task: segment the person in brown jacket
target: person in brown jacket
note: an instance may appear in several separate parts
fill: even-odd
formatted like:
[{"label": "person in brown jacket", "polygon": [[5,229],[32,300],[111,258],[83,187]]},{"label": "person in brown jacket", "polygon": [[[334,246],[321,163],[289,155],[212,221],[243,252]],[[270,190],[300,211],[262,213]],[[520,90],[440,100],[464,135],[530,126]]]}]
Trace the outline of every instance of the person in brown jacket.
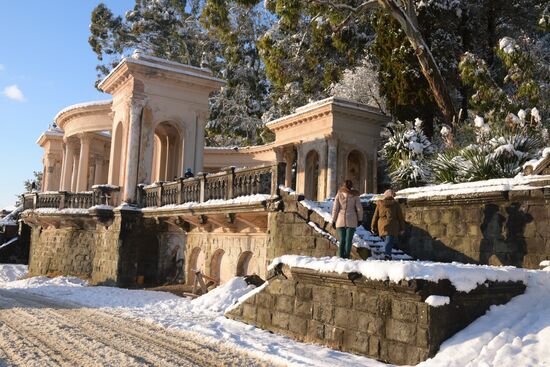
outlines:
[{"label": "person in brown jacket", "polygon": [[385,243],[385,260],[391,259],[392,249],[397,243],[399,234],[403,233],[405,229],[405,221],[399,204],[395,199],[395,193],[391,190],[386,190],[384,193],[384,199],[377,202],[376,208],[372,219],[371,228],[372,232],[382,237]]},{"label": "person in brown jacket", "polygon": [[350,258],[353,237],[356,229],[361,223],[363,216],[363,211],[358,192],[353,189],[353,184],[351,180],[346,180],[335,197],[332,212],[332,222],[337,231],[340,243],[338,253],[339,257],[346,258]]}]

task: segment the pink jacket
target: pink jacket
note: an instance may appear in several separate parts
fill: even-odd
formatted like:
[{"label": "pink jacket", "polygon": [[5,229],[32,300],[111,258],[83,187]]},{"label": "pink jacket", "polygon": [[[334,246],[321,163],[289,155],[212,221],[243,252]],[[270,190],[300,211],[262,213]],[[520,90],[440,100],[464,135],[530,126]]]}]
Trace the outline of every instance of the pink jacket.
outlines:
[{"label": "pink jacket", "polygon": [[363,210],[358,193],[354,190],[350,190],[343,186],[338,192],[334,200],[334,203],[332,211],[332,221],[336,227],[357,227],[363,219]]}]

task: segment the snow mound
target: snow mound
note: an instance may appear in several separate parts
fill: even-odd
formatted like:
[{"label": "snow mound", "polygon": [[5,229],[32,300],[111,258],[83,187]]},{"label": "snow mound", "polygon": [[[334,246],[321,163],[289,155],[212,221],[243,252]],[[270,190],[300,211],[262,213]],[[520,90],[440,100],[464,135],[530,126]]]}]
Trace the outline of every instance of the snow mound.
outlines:
[{"label": "snow mound", "polygon": [[61,277],[51,278],[44,276],[39,276],[31,278],[25,279],[12,281],[8,283],[3,285],[3,288],[13,289],[14,288],[21,288],[25,289],[34,288],[41,288],[50,286],[75,287],[80,287],[87,286],[87,282],[79,278],[75,277]]},{"label": "snow mound", "polygon": [[450,298],[446,296],[430,295],[430,296],[426,298],[424,302],[433,307],[439,307],[450,303]]},{"label": "snow mound", "polygon": [[448,279],[458,291],[469,292],[487,281],[516,281],[527,282],[527,272],[511,266],[504,266],[498,267],[483,265],[464,264],[455,262],[451,263],[441,263],[425,261],[391,261],[369,260],[352,260],[335,257],[323,257],[319,258],[294,255],[284,255],[274,259],[267,269],[271,270],[280,263],[293,267],[303,268],[325,272],[346,273],[355,272],[360,273],[368,279],[382,281],[389,280],[396,283],[403,280],[421,279],[436,282],[443,279]]},{"label": "snow mound", "polygon": [[26,275],[28,271],[27,265],[5,264],[0,264],[0,283],[12,282]]},{"label": "snow mound", "polygon": [[192,307],[196,309],[201,309],[217,313],[223,312],[228,308],[236,303],[239,299],[239,298],[253,290],[255,286],[246,283],[243,277],[235,277],[226,283],[199,297],[191,301]]}]

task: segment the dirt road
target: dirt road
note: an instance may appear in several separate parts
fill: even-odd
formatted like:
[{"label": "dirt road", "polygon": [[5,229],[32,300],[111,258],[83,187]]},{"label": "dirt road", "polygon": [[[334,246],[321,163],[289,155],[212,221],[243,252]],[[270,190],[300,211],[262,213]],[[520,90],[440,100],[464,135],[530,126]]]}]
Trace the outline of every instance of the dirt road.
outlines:
[{"label": "dirt road", "polygon": [[266,366],[270,364],[228,347],[220,343],[205,342],[193,334],[180,331],[173,331],[144,322],[119,317],[100,310],[57,302],[48,298],[19,291],[0,289],[0,366],[135,366]]}]

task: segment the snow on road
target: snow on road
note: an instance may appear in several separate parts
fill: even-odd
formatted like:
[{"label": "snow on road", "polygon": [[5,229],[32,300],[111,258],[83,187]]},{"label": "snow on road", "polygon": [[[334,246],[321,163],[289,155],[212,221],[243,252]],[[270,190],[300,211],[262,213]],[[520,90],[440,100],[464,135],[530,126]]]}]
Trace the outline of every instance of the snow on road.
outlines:
[{"label": "snow on road", "polygon": [[[42,295],[61,301],[85,306],[90,313],[97,312],[149,321],[171,331],[183,330],[208,343],[221,342],[230,349],[246,352],[271,364],[277,363],[289,366],[387,366],[368,358],[340,352],[326,348],[293,341],[285,337],[267,332],[223,317],[223,310],[252,289],[240,278],[236,278],[216,291],[192,301],[166,293],[103,287],[89,287],[79,279],[66,277],[52,279],[38,277],[29,279],[0,283],[0,292],[11,291],[26,294]],[[444,343],[440,351],[434,358],[422,363],[421,367],[444,366],[550,366],[550,275],[550,267],[543,271],[524,270],[528,285],[526,293],[515,298],[506,305],[494,306],[482,317]],[[4,266],[0,265],[0,274],[8,272]]]}]

